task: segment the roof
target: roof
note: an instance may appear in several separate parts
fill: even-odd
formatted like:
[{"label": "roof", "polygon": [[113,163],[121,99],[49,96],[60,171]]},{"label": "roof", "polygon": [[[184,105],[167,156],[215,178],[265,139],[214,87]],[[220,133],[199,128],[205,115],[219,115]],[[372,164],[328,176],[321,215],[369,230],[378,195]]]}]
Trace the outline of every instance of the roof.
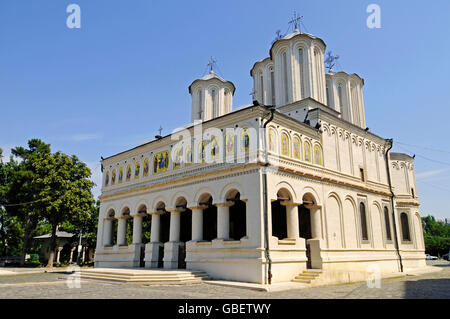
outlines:
[{"label": "roof", "polygon": [[305,36],[309,38],[315,40],[319,40],[326,48],[326,45],[324,41],[322,39],[307,33],[300,32],[299,30],[295,30],[295,31],[274,42],[273,43],[269,51],[270,57],[271,59],[272,57],[272,50],[276,43],[289,40],[295,37],[300,36]]},{"label": "roof", "polygon": [[[71,238],[76,235],[63,231],[57,231],[56,233],[56,237],[59,238]],[[44,239],[51,238],[51,233],[50,233],[43,235],[34,237],[34,239]]]},{"label": "roof", "polygon": [[194,80],[191,84],[188,89],[190,94],[191,94],[191,88],[193,84],[199,81],[208,81],[214,79],[216,79],[224,83],[228,83],[232,85],[233,89],[233,95],[236,89],[234,85],[231,81],[227,81],[222,78],[214,73],[215,72],[211,70],[209,74],[206,75],[199,79]]}]

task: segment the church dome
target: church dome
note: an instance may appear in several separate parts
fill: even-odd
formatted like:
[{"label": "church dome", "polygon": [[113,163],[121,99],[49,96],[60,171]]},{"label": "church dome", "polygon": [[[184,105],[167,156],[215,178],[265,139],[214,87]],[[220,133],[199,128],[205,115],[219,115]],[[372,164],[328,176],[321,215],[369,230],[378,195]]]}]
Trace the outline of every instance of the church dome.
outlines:
[{"label": "church dome", "polygon": [[232,98],[236,89],[233,83],[222,78],[215,74],[212,69],[208,74],[201,78],[193,81],[189,88],[189,92],[192,98],[192,108],[191,121],[193,122],[197,120],[205,121],[213,119],[231,112],[232,108]]}]

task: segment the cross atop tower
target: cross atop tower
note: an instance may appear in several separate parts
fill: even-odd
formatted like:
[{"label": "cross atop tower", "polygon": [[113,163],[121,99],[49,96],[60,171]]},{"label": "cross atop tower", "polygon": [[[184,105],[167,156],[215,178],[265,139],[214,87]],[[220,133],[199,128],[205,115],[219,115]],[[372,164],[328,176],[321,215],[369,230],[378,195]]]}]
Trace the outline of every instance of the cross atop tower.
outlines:
[{"label": "cross atop tower", "polygon": [[289,21],[289,25],[293,25],[294,29],[294,31],[299,30],[299,24],[303,18],[303,16],[297,16],[296,10],[295,12],[294,10],[294,15]]},{"label": "cross atop tower", "polygon": [[333,56],[331,51],[328,51],[327,53],[327,57],[326,57],[325,62],[326,68],[328,69],[329,73],[335,65],[337,60],[339,59],[339,56],[337,55]]},{"label": "cross atop tower", "polygon": [[159,133],[160,137],[163,129],[161,125],[159,129],[158,128]]},{"label": "cross atop tower", "polygon": [[210,72],[213,72],[213,70],[216,65],[217,60],[211,56],[210,60],[207,65],[210,69]]}]

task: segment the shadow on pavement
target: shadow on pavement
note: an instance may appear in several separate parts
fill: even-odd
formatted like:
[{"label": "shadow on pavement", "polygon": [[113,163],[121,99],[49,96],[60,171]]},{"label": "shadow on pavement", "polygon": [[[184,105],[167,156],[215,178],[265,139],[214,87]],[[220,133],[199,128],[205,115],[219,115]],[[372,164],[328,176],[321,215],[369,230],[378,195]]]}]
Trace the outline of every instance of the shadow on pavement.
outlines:
[{"label": "shadow on pavement", "polygon": [[[407,299],[450,299],[450,278],[444,278],[442,279],[424,279],[413,281],[415,280],[406,281],[404,289],[405,289],[405,293],[404,298]],[[444,267],[448,267],[445,264]]]}]

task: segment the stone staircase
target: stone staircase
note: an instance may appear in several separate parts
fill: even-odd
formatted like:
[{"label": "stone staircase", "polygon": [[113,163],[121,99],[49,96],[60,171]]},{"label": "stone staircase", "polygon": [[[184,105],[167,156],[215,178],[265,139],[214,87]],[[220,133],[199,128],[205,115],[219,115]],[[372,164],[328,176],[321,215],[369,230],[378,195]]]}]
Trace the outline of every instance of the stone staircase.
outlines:
[{"label": "stone staircase", "polygon": [[209,278],[207,273],[201,271],[179,270],[147,269],[124,269],[102,268],[96,268],[92,269],[82,269],[80,275],[81,279],[88,279],[122,283],[160,284],[183,284],[198,283]]},{"label": "stone staircase", "polygon": [[292,281],[293,282],[301,283],[306,284],[310,284],[315,280],[319,278],[322,273],[322,270],[320,269],[309,269],[305,270],[300,274],[295,277]]}]

